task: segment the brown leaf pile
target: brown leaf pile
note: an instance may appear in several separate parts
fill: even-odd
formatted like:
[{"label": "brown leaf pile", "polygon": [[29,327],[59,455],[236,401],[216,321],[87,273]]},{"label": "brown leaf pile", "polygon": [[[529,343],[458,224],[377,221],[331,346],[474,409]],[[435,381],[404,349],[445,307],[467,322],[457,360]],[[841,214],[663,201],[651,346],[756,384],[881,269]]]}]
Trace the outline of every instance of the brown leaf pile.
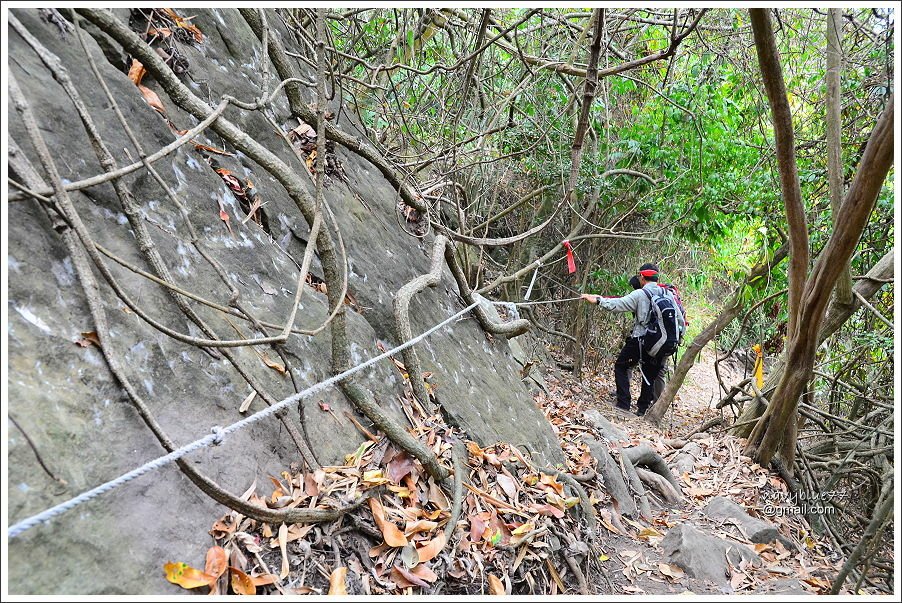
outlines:
[{"label": "brown leaf pile", "polygon": [[[593,459],[579,437],[591,429],[580,419],[597,394],[588,386],[548,375],[548,393],[536,399],[558,435],[567,460],[566,473],[588,476],[582,484],[596,513],[600,532],[590,533],[581,514],[578,495],[551,470],[535,466],[527,452],[505,442],[483,447],[446,425],[440,414],[426,414],[408,389],[401,402],[412,426],[407,430],[430,449],[450,471],[455,440],[466,446],[465,487],[460,516],[447,542],[445,535],[453,505],[451,489],[444,489],[427,474],[420,463],[378,433],[376,441],[366,440],[340,465],[307,472],[295,467],[269,479],[265,490],[255,482],[243,496],[255,505],[273,508],[333,508],[345,506],[370,493],[367,503],[330,524],[266,525],[232,511],[215,522],[210,533],[227,556],[233,593],[249,589],[236,572],[248,576],[256,594],[562,594],[579,592],[572,562],[581,567],[593,592],[660,593],[688,591],[690,580],[682,569],[660,559],[660,544],[669,528],[691,518],[714,495],[729,495],[755,514],[762,493],[786,486],[740,453],[742,442],[730,436],[699,436],[694,438],[710,461],[679,477],[687,504],[676,510],[659,509],[649,525],[619,515],[598,478],[592,479]],[[779,543],[754,546],[763,564],[758,567],[732,567],[731,588],[736,592],[766,592],[771,581],[791,576],[812,592],[824,592],[837,568],[837,557],[825,543],[813,538],[803,517],[766,518],[778,525],[782,533],[805,544],[799,551],[789,551]],[[624,426],[633,441],[648,441],[665,459],[677,451],[667,446],[662,432],[636,420]],[[709,525],[706,530],[730,540],[744,540],[725,526]],[[406,376],[404,364],[391,358],[397,369]]]}]

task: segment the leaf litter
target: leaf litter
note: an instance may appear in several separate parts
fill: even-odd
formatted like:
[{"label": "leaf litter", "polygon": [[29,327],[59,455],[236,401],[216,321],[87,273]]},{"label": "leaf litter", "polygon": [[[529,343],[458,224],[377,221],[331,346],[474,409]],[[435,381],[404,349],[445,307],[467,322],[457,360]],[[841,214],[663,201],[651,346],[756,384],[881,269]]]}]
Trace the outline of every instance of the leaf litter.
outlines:
[{"label": "leaf litter", "polygon": [[[670,528],[688,520],[729,542],[745,542],[759,555],[761,565],[732,567],[728,590],[737,593],[767,593],[771,582],[793,576],[808,593],[826,593],[841,561],[826,542],[814,538],[804,518],[797,516],[767,517],[790,541],[810,543],[789,551],[779,540],[769,545],[752,545],[730,525],[718,525],[698,513],[712,496],[727,495],[754,514],[762,506],[762,494],[786,488],[784,483],[740,453],[742,442],[733,436],[701,434],[692,439],[703,450],[695,469],[679,476],[685,501],[681,508],[657,505],[649,522],[635,521],[622,515],[594,471],[595,461],[580,436],[593,431],[581,416],[586,409],[604,407],[598,401],[610,388],[604,377],[592,376],[580,383],[550,370],[546,375],[547,391],[535,397],[558,437],[567,461],[560,469],[579,478],[599,522],[592,531],[580,510],[580,496],[553,471],[534,465],[527,452],[503,441],[483,447],[446,424],[441,414],[428,414],[415,402],[408,383],[402,402],[413,426],[407,430],[434,452],[444,466],[451,471],[453,442],[460,439],[466,447],[464,486],[460,516],[447,543],[445,533],[454,502],[451,490],[442,489],[417,461],[378,433],[345,457],[345,464],[308,472],[294,466],[269,479],[273,489],[267,492],[256,481],[243,495],[251,504],[273,508],[337,508],[370,496],[366,504],[330,523],[270,526],[232,511],[214,521],[210,533],[216,544],[215,565],[209,559],[203,573],[184,563],[166,563],[166,578],[184,588],[210,587],[211,592],[246,594],[520,594],[547,595],[580,593],[580,581],[590,584],[593,593],[723,593],[722,588],[690,578],[682,568],[662,558],[661,542]],[[620,423],[633,443],[645,442],[666,459],[677,451],[670,436],[642,421]],[[406,367],[396,359],[389,359],[405,377]]]}]

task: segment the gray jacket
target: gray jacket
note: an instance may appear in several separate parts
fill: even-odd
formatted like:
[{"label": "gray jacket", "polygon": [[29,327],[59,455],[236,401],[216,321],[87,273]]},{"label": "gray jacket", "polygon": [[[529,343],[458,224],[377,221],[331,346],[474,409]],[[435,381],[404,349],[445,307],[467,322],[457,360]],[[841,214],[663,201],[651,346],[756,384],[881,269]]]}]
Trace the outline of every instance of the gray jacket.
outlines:
[{"label": "gray jacket", "polygon": [[[644,335],[647,329],[647,323],[649,315],[650,305],[649,297],[642,290],[647,290],[650,294],[663,296],[673,299],[672,293],[665,288],[661,287],[656,283],[650,282],[641,289],[635,290],[623,297],[617,298],[608,298],[598,297],[598,303],[599,307],[609,311],[618,313],[633,312],[635,318],[631,337],[640,337]],[[685,332],[685,319],[675,303],[677,310],[676,315],[678,328],[680,333]]]}]

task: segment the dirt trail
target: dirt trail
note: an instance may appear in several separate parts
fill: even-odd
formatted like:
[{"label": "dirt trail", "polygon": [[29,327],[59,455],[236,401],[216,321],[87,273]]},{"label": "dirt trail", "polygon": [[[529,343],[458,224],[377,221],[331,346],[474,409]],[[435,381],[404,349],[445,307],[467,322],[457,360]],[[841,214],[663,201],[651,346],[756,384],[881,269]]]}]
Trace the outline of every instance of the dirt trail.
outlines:
[{"label": "dirt trail", "polygon": [[[842,562],[828,541],[812,534],[805,518],[793,512],[783,481],[741,454],[744,441],[728,434],[718,427],[690,438],[691,453],[687,455],[674,440],[681,438],[703,423],[722,414],[713,407],[722,395],[714,370],[714,352],[706,349],[691,369],[674,405],[659,428],[634,415],[613,410],[614,387],[611,363],[601,363],[598,372],[586,375],[578,384],[570,373],[549,367],[545,374],[549,395],[538,397],[564,444],[575,435],[562,425],[578,423],[585,410],[595,409],[628,433],[632,443],[648,442],[666,461],[681,483],[683,500],[679,505],[670,504],[651,492],[653,518],[648,524],[626,521],[627,534],[604,534],[607,577],[612,593],[638,594],[724,593],[821,594],[829,591],[830,583]],[[681,524],[690,524],[705,534],[722,538],[729,546],[750,548],[757,560],[730,566],[727,578],[719,584],[688,576],[665,555],[664,536]],[[781,538],[770,545],[750,542],[738,521],[709,518],[703,510],[714,497],[725,497],[744,507],[749,515],[774,524]],[[720,365],[719,370],[726,386],[742,378],[742,367]],[[638,392],[639,382],[634,374],[633,409]]]}]

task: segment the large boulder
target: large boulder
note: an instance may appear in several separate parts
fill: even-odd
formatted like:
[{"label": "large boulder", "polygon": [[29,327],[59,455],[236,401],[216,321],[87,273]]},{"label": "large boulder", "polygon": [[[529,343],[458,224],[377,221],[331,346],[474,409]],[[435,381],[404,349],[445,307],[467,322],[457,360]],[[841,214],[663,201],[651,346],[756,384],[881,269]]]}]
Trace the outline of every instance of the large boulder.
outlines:
[{"label": "large boulder", "polygon": [[[9,521],[15,523],[165,453],[112,376],[99,349],[75,344],[95,328],[72,260],[43,210],[32,200],[9,204],[8,302],[9,410],[50,469],[69,483],[64,490],[41,469],[25,436],[10,425],[8,445]],[[173,465],[139,479],[9,541],[9,592],[19,594],[182,594],[163,579],[162,564],[177,560],[203,566],[202,547],[212,522],[226,510],[196,489]],[[245,306],[259,318],[280,325],[290,313],[309,227],[281,186],[262,168],[239,153],[218,158],[223,168],[252,181],[265,203],[269,231],[244,218],[233,194],[189,143],[154,165],[183,203],[206,251],[220,265]],[[396,213],[397,193],[373,165],[339,146],[335,151],[348,180],[333,178],[324,195],[346,245],[349,291],[357,304],[345,306],[352,365],[398,343],[391,309],[394,293],[407,281],[428,271],[432,238],[408,235]],[[447,418],[483,446],[502,441],[528,445],[548,466],[564,461],[557,439],[522,380],[506,339],[487,336],[470,315],[437,332],[417,348]],[[209,434],[212,427],[240,420],[238,407],[252,390],[236,369],[222,358],[162,334],[127,308],[101,279],[100,296],[112,329],[104,346],[118,357],[159,423],[179,446]],[[206,40],[197,46],[175,41],[190,69],[179,77],[198,95],[215,105],[224,93],[246,101],[261,95],[261,45],[236,10],[203,9],[189,11]],[[64,181],[70,182],[103,173],[68,96],[23,38],[11,29],[7,32],[10,70],[30,104]],[[145,169],[123,178],[140,209],[140,217],[179,286],[227,306],[230,290],[192,244],[181,215]],[[271,418],[229,436],[222,445],[192,454],[189,460],[235,494],[300,459],[280,422]],[[63,63],[120,167],[138,157],[95,79],[74,35],[41,18],[37,9],[17,9],[10,12]],[[314,337],[292,337],[282,350],[290,365],[290,376],[269,367],[259,355],[282,364],[276,349],[234,348],[239,364],[279,400],[331,376],[329,329]],[[291,409],[321,464],[335,464],[354,451],[363,437],[344,414],[357,412],[337,389],[329,389]],[[110,64],[117,45],[94,29],[87,45],[145,151],[151,153],[175,139],[171,128],[145,101],[120,64]],[[72,193],[73,202],[95,241],[141,270],[151,270],[135,242],[134,230],[110,184]],[[146,313],[169,328],[202,337],[162,287],[109,260],[108,268]],[[463,308],[447,268],[439,285],[416,296],[410,307],[415,335]],[[397,421],[407,421],[398,400],[405,390],[402,375],[388,359],[358,375],[358,380]],[[229,108],[224,115],[308,179],[293,151],[260,113]],[[193,302],[194,310],[224,339],[255,335],[247,323]],[[319,326],[330,311],[324,294],[307,286],[300,303],[296,326],[309,329]],[[183,130],[197,124],[148,77],[142,83],[159,94],[172,125]],[[39,172],[43,173],[18,114],[10,107],[9,133]],[[271,117],[285,129],[298,126],[281,95],[272,106]],[[337,126],[347,131],[361,130],[341,105],[331,106]],[[195,140],[214,147],[228,146],[210,131]],[[278,18],[272,18],[273,34],[289,39]],[[230,215],[231,234],[220,216],[220,207]],[[264,408],[258,395],[249,412]],[[311,273],[323,277],[317,258]]]},{"label": "large boulder", "polygon": [[671,528],[661,543],[663,559],[678,566],[692,577],[710,581],[720,585],[728,585],[731,577],[730,565],[739,568],[742,563],[756,565],[760,564],[759,558],[751,548],[740,543],[730,542],[705,534],[690,524],[684,523]]},{"label": "large boulder", "polygon": [[794,548],[793,543],[779,533],[777,527],[767,521],[750,516],[743,507],[727,497],[718,496],[710,499],[704,509],[704,513],[710,518],[735,525],[741,530],[743,536],[752,542],[766,544],[778,540],[790,549]]}]

